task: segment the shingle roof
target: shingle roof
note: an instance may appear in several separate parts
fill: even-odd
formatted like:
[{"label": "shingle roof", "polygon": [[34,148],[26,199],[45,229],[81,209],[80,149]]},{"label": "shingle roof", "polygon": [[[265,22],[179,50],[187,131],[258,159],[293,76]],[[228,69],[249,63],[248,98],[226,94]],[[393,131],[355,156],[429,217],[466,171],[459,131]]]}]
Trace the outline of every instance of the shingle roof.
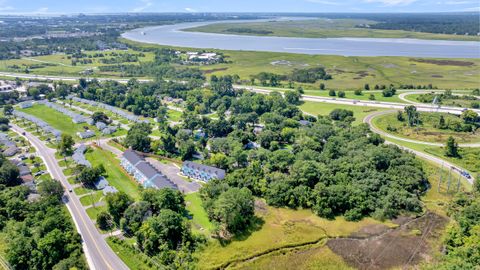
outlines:
[{"label": "shingle roof", "polygon": [[189,161],[185,161],[183,164],[183,166],[196,170],[206,172],[210,174],[216,173],[215,174],[219,177],[223,177],[225,174],[225,170],[220,169],[215,167],[204,165]]},{"label": "shingle roof", "polygon": [[139,162],[143,161],[143,160],[139,155],[135,153],[135,151],[131,149],[127,149],[123,154],[123,157],[127,160],[133,165],[135,165]]},{"label": "shingle roof", "polygon": [[153,168],[148,162],[144,161],[143,161],[137,165],[136,166],[137,169],[145,176],[149,179],[153,177],[157,174],[158,174],[158,171]]},{"label": "shingle roof", "polygon": [[178,187],[167,178],[166,177],[161,175],[157,175],[156,177],[151,180],[151,184],[155,187],[159,189],[163,188],[167,188],[178,189]]}]

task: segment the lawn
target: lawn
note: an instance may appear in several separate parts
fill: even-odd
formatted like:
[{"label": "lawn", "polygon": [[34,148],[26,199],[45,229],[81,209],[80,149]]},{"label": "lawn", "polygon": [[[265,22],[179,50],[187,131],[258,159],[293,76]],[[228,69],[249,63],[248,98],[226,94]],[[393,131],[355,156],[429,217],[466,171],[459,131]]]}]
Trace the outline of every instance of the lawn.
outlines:
[{"label": "lawn", "polygon": [[102,164],[106,171],[106,178],[111,186],[115,187],[117,190],[125,192],[127,194],[135,200],[139,199],[140,195],[140,187],[134,180],[130,178],[120,165],[120,161],[114,157],[114,155],[107,151],[98,148],[94,148],[87,151],[86,155],[85,155],[87,159],[94,167]]},{"label": "lawn", "polygon": [[183,113],[179,111],[168,109],[168,119],[172,121],[177,122],[181,121],[181,117]]},{"label": "lawn", "polygon": [[[478,36],[471,36],[427,33],[398,30],[388,30],[360,28],[356,28],[356,25],[363,24],[374,25],[375,21],[360,19],[313,19],[311,20],[287,20],[279,21],[257,22],[223,23],[218,23],[187,29],[187,31],[192,31],[214,33],[242,35],[277,36],[288,37],[317,38],[332,38],[351,37],[374,38],[406,38],[425,39],[456,40],[479,41]],[[249,29],[249,32],[239,31],[235,29]]]},{"label": "lawn", "polygon": [[192,229],[195,231],[203,233],[207,233],[211,232],[214,228],[213,224],[209,221],[208,216],[204,208],[203,208],[201,199],[198,192],[196,193],[185,194],[185,200],[187,205],[186,207],[188,212],[191,217]]},{"label": "lawn", "polygon": [[141,270],[154,269],[148,265],[145,261],[149,260],[145,255],[135,251],[133,247],[129,246],[128,242],[112,237],[106,238],[108,244],[112,249],[128,267],[129,269],[134,270]]},{"label": "lawn", "polygon": [[101,191],[93,191],[92,189],[92,192],[86,193],[88,194],[80,198],[80,202],[81,202],[83,206],[87,206],[92,205],[95,203],[97,203],[101,200],[103,196],[103,192]]},{"label": "lawn", "polygon": [[95,207],[91,207],[87,209],[86,210],[87,214],[90,218],[90,219],[94,220],[96,219],[98,214],[102,212],[107,211],[107,207],[105,206],[97,206]]},{"label": "lawn", "polygon": [[[458,143],[465,143],[480,142],[480,133],[474,134],[470,132],[458,132],[448,129],[440,129],[437,127],[441,116],[443,116],[447,124],[450,122],[457,121],[464,122],[459,117],[451,114],[441,113],[433,113],[419,112],[421,124],[414,127],[409,127],[406,120],[400,122],[397,118],[397,113],[387,114],[379,116],[373,119],[373,124],[378,128],[386,132],[397,136],[421,141],[430,142],[445,143],[450,136],[454,137]],[[404,112],[404,116],[406,119],[406,115]]]},{"label": "lawn", "polygon": [[362,123],[364,118],[368,115],[375,112],[379,111],[388,110],[384,108],[367,107],[348,105],[335,104],[327,103],[315,102],[307,101],[299,107],[301,110],[307,113],[311,114],[315,116],[320,115],[329,115],[329,113],[335,109],[339,108],[346,109],[350,110],[354,112],[355,122],[353,123],[358,124]]},{"label": "lawn", "polygon": [[[241,236],[229,243],[222,246],[222,244],[216,240],[210,240],[204,248],[195,254],[199,259],[199,269],[206,269],[219,268],[229,262],[234,262],[276,249],[291,248],[292,246],[301,245],[318,242],[322,245],[322,240],[326,239],[327,235],[332,237],[346,235],[356,231],[365,226],[373,224],[380,224],[380,222],[367,218],[359,222],[348,222],[340,217],[334,220],[328,220],[320,218],[311,212],[311,210],[295,210],[271,207],[259,202],[257,206],[256,214],[260,221],[257,229],[252,229],[248,235]],[[321,254],[318,256],[326,256]]]},{"label": "lawn", "polygon": [[50,108],[43,105],[39,105],[37,104],[30,108],[24,109],[20,109],[18,110],[34,116],[44,121],[54,128],[59,130],[63,133],[68,134],[78,139],[77,132],[84,132],[84,127],[89,125],[84,123],[82,124],[77,124],[73,123],[71,118],[55,110]]}]

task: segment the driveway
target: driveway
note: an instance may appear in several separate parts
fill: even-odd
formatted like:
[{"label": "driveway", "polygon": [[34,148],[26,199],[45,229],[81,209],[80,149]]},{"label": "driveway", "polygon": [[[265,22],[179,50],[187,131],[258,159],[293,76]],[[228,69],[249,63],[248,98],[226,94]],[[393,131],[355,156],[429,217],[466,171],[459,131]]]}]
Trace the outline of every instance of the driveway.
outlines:
[{"label": "driveway", "polygon": [[147,161],[158,170],[168,177],[171,181],[177,185],[180,190],[184,193],[190,193],[197,192],[201,187],[200,183],[194,182],[189,182],[180,176],[179,177],[180,169],[171,163],[165,164],[153,158],[146,158]]}]

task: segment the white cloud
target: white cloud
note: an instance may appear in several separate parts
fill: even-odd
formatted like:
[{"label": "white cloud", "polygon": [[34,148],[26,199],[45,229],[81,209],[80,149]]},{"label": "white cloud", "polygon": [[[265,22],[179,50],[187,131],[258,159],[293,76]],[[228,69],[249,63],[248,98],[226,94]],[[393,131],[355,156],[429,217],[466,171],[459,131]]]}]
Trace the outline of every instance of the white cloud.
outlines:
[{"label": "white cloud", "polygon": [[186,9],[185,7],[185,11],[190,12],[196,12],[198,11],[192,8],[187,7]]},{"label": "white cloud", "polygon": [[7,1],[3,0],[0,0],[0,12],[6,11],[10,11],[15,9],[11,6],[7,5]]},{"label": "white cloud", "polygon": [[133,9],[132,11],[135,12],[141,12],[153,5],[153,2],[150,0],[141,0],[142,5]]},{"label": "white cloud", "polygon": [[365,2],[370,3],[381,3],[387,6],[397,6],[397,5],[401,6],[405,6],[417,1],[418,0],[365,0]]}]

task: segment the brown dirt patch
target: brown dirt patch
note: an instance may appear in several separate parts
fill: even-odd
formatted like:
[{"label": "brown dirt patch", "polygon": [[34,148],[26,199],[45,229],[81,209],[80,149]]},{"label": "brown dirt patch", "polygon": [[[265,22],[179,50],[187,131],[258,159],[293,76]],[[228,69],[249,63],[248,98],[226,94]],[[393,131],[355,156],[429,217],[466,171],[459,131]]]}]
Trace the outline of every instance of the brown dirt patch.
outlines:
[{"label": "brown dirt patch", "polygon": [[410,59],[410,61],[418,62],[421,63],[425,63],[443,66],[471,66],[476,65],[472,62],[455,60],[443,60],[423,59]]},{"label": "brown dirt patch", "polygon": [[359,269],[388,269],[393,267],[408,268],[430,257],[431,247],[428,241],[439,239],[442,231],[446,225],[447,219],[434,213],[429,212],[422,217],[412,220],[397,228],[389,230],[376,236],[359,239],[353,237],[347,238],[339,238],[328,241],[327,246],[333,251],[340,256],[350,265]]},{"label": "brown dirt patch", "polygon": [[262,200],[258,200],[257,198],[254,203],[255,212],[259,214],[264,215],[268,214],[268,209],[267,204]]}]

